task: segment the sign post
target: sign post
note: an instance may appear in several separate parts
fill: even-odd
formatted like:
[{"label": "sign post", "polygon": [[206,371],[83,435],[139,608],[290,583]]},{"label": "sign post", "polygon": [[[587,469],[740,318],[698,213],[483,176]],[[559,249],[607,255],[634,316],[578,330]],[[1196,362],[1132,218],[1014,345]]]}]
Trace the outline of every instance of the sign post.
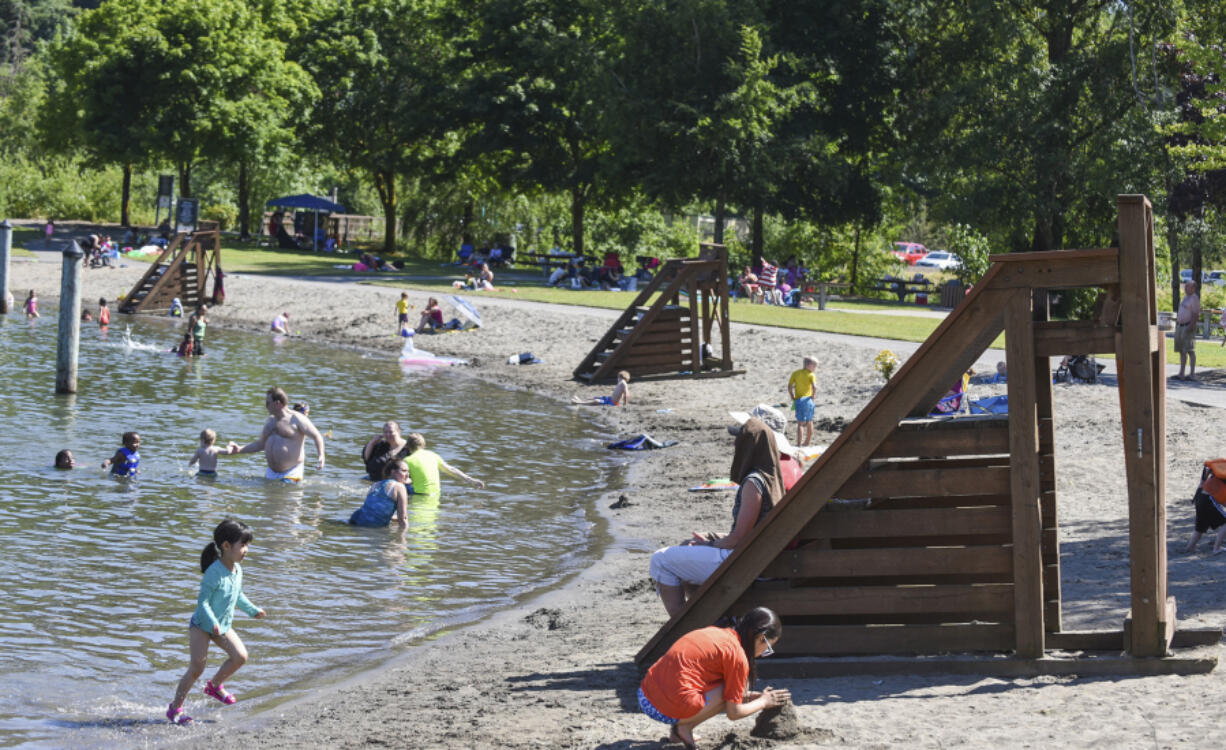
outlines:
[{"label": "sign post", "polygon": [[159,175],[158,180],[158,186],[157,199],[155,211],[155,226],[159,225],[160,213],[162,209],[166,209],[168,217],[170,215],[173,192],[174,175]]}]

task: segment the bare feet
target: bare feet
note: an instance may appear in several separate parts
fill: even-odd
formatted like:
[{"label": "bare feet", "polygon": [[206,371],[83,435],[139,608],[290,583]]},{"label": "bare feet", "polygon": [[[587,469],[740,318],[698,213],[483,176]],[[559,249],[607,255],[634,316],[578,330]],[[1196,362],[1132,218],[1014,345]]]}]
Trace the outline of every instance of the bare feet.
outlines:
[{"label": "bare feet", "polygon": [[691,731],[687,726],[683,735],[681,725],[673,725],[669,737],[669,742],[682,744],[688,750],[696,750],[696,745]]},{"label": "bare feet", "polygon": [[1223,548],[1219,547],[1215,547],[1212,552],[1212,555],[1218,555],[1223,553]]},{"label": "bare feet", "polygon": [[1183,550],[1183,554],[1192,554],[1195,550],[1195,544],[1186,546]]}]

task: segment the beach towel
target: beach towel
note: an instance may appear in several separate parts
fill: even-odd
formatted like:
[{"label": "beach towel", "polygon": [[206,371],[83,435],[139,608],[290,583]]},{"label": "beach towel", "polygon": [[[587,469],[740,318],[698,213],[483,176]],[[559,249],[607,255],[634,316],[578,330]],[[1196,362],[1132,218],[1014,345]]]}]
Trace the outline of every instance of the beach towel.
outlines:
[{"label": "beach towel", "polygon": [[971,401],[971,414],[988,414],[1007,415],[1009,412],[1007,395],[1001,395],[992,397]]},{"label": "beach towel", "polygon": [[608,444],[607,448],[611,449],[630,450],[645,450],[666,448],[677,445],[678,441],[674,440],[666,441],[659,441],[644,433],[637,436]]},{"label": "beach towel", "polygon": [[719,478],[715,479],[710,479],[703,483],[689,488],[689,492],[707,492],[733,490],[737,489],[739,485],[726,478]]}]

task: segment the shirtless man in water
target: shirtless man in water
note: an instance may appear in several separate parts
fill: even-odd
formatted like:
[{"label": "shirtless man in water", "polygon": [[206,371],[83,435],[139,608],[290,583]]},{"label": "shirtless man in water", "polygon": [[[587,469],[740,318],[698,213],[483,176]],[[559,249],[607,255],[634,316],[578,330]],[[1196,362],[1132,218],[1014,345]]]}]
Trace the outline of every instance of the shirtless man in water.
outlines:
[{"label": "shirtless man in water", "polygon": [[229,453],[252,453],[263,450],[267,461],[266,479],[296,482],[303,479],[305,454],[304,445],[306,438],[311,438],[315,444],[318,456],[318,468],[322,470],[325,465],[324,438],[306,415],[290,409],[287,395],[281,388],[273,387],[268,390],[266,396],[266,408],[271,416],[266,421],[261,435],[257,440],[240,447],[232,442],[229,447]]}]

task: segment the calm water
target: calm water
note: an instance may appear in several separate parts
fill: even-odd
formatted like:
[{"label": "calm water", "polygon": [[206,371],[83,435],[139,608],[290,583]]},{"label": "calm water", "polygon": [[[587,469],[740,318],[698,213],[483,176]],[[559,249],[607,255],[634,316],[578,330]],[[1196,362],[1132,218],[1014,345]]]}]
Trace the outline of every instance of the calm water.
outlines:
[{"label": "calm water", "polygon": [[[233,516],[251,525],[256,537],[244,566],[246,594],[269,615],[259,622],[236,612],[235,624],[252,657],[229,683],[241,702],[225,709],[195,689],[186,706],[197,719],[226,721],[370,666],[446,627],[466,623],[556,583],[595,555],[593,499],[619,477],[600,445],[608,436],[573,412],[533,395],[502,389],[452,371],[426,375],[403,372],[393,357],[375,358],[272,337],[209,329],[209,356],[187,361],[162,352],[178,340],[171,321],[118,317],[105,338],[94,324],[83,324],[78,395],[54,396],[55,309],[32,325],[16,313],[0,321],[0,575],[4,595],[0,615],[0,744],[48,747],[144,744],[175,736],[160,720],[188,658],[186,627],[199,588],[199,552],[222,517]],[[441,502],[411,505],[411,529],[355,529],[343,523],[366,495],[358,452],[386,418],[397,418],[407,431],[419,431],[448,462],[489,484],[481,491],[444,476]],[[327,438],[327,469],[315,472],[313,446],[307,441],[307,478],[299,487],[264,481],[261,455],[222,458],[216,480],[196,479],[186,468],[201,429],[211,426],[223,443],[257,438],[264,419],[263,393],[273,383],[311,404],[311,417]],[[136,429],[142,437],[140,478],[115,480],[97,466],[119,446],[121,432]],[[69,473],[51,469],[54,453],[63,446],[73,450],[80,468]],[[213,647],[206,678],[221,661]]]}]

